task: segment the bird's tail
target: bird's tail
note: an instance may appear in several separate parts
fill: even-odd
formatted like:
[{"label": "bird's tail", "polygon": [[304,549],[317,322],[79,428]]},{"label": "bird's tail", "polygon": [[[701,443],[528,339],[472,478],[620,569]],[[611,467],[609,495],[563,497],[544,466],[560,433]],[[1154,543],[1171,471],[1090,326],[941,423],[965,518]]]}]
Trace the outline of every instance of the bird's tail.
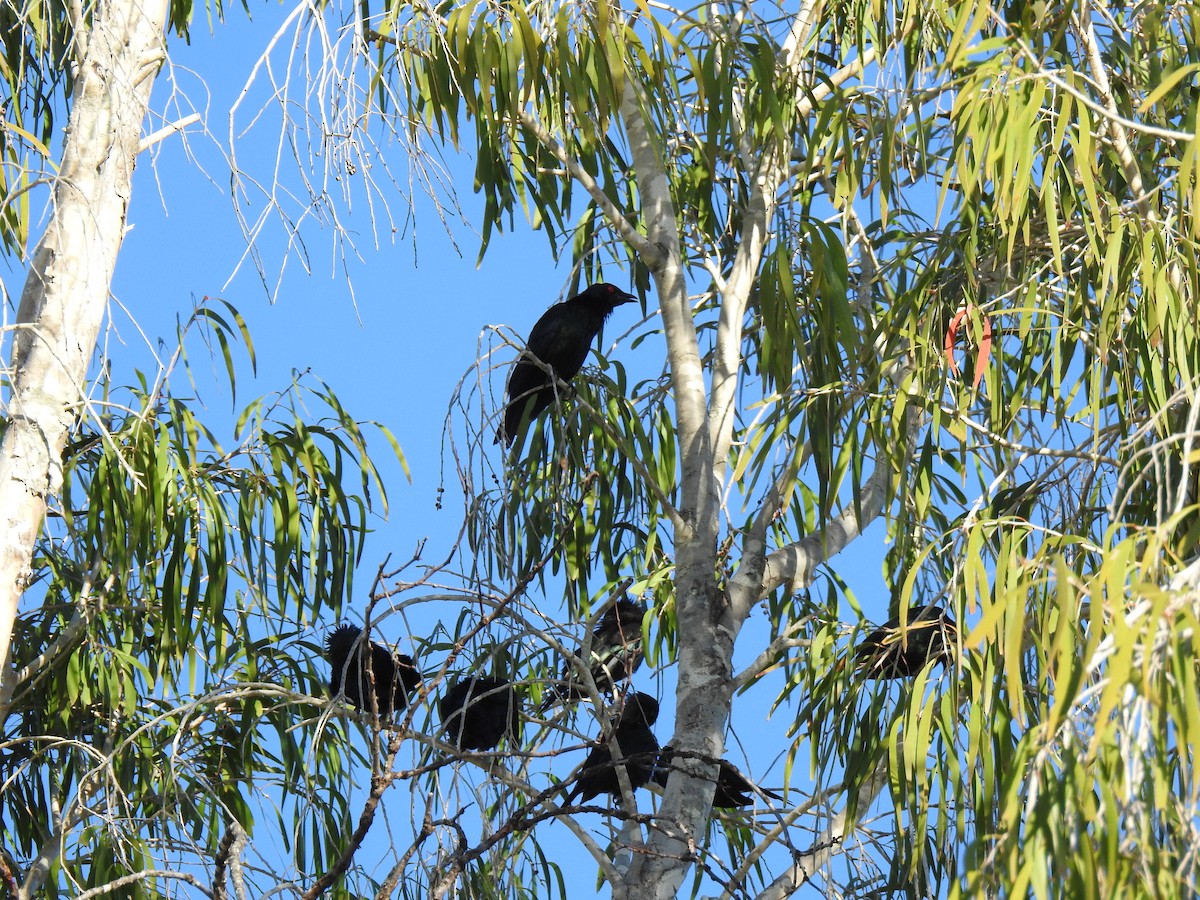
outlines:
[{"label": "bird's tail", "polygon": [[560,805],[563,806],[568,806],[572,805],[575,799],[582,793],[583,785],[581,780],[577,780],[564,797]]}]

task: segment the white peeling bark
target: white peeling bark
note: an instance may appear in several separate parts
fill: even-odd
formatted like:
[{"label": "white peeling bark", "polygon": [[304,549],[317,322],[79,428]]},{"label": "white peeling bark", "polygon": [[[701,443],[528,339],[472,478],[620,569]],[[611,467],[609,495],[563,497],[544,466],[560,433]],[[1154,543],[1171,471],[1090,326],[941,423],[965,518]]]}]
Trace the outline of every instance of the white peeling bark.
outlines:
[{"label": "white peeling bark", "polygon": [[[752,178],[753,189],[742,215],[742,235],[723,293],[714,366],[710,421],[711,441],[714,452],[714,478],[724,482],[733,432],[738,377],[744,362],[741,353],[743,325],[752,289],[758,277],[778,203],[778,194],[787,181],[792,148],[776,142],[768,148]],[[760,587],[766,560],[766,527],[779,495],[773,490],[758,521],[745,537],[742,557],[728,589],[732,617],[739,629],[753,605],[768,592]],[[793,21],[789,35],[780,51],[780,64],[792,80],[798,95],[808,80],[803,74],[804,50],[813,29],[821,0],[805,0]],[[813,101],[811,92],[797,101],[797,117],[810,114]]]},{"label": "white peeling bark", "polygon": [[18,603],[28,584],[33,547],[43,523],[47,501],[62,485],[61,453],[83,401],[88,370],[107,303],[111,278],[124,232],[135,156],[154,78],[165,55],[166,0],[98,0],[89,32],[76,38],[87,45],[78,69],[60,168],[55,182],[50,222],[34,253],[21,298],[11,360],[12,386],[7,412],[9,422],[0,446],[0,531],[6,538],[0,546],[0,652],[4,655],[0,711],[9,703],[15,680],[8,656]]}]

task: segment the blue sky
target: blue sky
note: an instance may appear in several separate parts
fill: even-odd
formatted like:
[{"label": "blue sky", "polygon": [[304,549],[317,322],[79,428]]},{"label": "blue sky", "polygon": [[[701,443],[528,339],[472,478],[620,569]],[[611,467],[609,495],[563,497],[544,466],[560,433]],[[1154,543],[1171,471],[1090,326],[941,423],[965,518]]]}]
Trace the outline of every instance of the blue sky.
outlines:
[{"label": "blue sky", "polygon": [[[331,230],[306,226],[303,231],[314,270],[307,275],[294,258],[287,264],[274,304],[252,269],[242,261],[246,246],[230,200],[228,167],[219,142],[228,138],[228,109],[241,92],[260,52],[287,9],[255,6],[253,23],[236,9],[212,36],[198,26],[189,46],[176,39],[171,47],[173,78],[159,76],[153,106],[163,110],[173,90],[184,90],[203,112],[211,138],[192,125],[188,140],[172,136],[139,162],[129,215],[132,226],[120,254],[114,284],[113,330],[107,337],[119,384],[134,367],[149,368],[151,355],[139,332],[171,342],[176,324],[202,296],[219,296],[236,306],[248,323],[259,356],[256,380],[245,370],[238,381],[239,402],[286,387],[294,370],[308,370],[330,385],[354,416],[386,423],[400,441],[413,477],[411,485],[379,439],[374,449],[390,494],[391,517],[374,522],[349,617],[360,617],[371,578],[385,556],[406,560],[420,541],[428,539],[426,559],[443,559],[458,535],[460,506],[449,501],[437,510],[444,422],[453,387],[472,365],[484,326],[506,324],[523,336],[569,281],[568,262],[555,266],[544,236],[519,225],[515,233],[496,235],[483,265],[476,267],[477,239],[466,227],[455,227],[458,253],[420,189],[413,192],[416,229],[375,249],[362,196],[345,222],[357,236],[362,259],[345,264],[354,287],[353,302]],[[789,713],[766,725],[774,690],[756,690],[735,700],[735,734],[726,755],[766,785],[778,787],[784,778],[778,755]],[[882,577],[883,529],[878,523],[835,565],[875,620],[886,618],[887,594]],[[566,867],[574,897],[591,895],[596,868],[565,830],[553,831],[551,855]],[[257,177],[268,177],[275,144],[269,117],[238,141],[239,158]],[[619,348],[615,353],[638,378],[658,371],[662,362],[653,341]],[[447,157],[448,172],[470,220],[478,225],[469,158]],[[672,673],[660,680],[643,670],[635,681],[640,689],[663,693],[665,703],[657,732],[665,744],[673,724]],[[743,667],[761,648],[766,631],[761,613],[753,616],[739,644],[735,668]],[[402,785],[384,799],[399,812],[390,822],[400,850],[406,844],[409,804]],[[203,396],[216,426],[229,421],[229,397],[217,387],[204,387]],[[282,234],[272,226],[260,246],[273,276],[281,262]],[[607,343],[634,324],[638,314],[630,307],[618,311],[604,337]],[[406,172],[403,146],[386,147],[395,173]],[[563,775],[583,758],[581,753],[562,758],[554,770]],[[384,850],[368,844],[358,860],[372,869],[370,855]],[[499,395],[507,369],[493,372],[493,390]],[[5,283],[19,291],[22,272],[8,272]],[[587,827],[599,832],[602,822],[594,815]],[[214,377],[222,377],[223,364],[213,360]],[[333,623],[313,629],[318,640]],[[396,197],[396,211],[403,213],[406,200]],[[389,640],[402,641],[404,634],[384,633]],[[381,826],[372,841],[387,839]],[[261,96],[262,76],[251,98]],[[416,617],[414,627],[433,627]]]}]

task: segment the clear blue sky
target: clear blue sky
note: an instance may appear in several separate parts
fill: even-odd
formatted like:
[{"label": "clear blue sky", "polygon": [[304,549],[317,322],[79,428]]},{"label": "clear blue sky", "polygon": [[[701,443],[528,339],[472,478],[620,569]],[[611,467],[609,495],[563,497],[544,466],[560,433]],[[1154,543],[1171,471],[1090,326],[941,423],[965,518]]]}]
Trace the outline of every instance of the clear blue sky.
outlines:
[{"label": "clear blue sky", "polygon": [[[230,280],[246,248],[230,202],[228,168],[217,141],[228,140],[228,109],[242,89],[260,51],[287,11],[276,6],[252,6],[253,24],[236,8],[211,37],[201,24],[188,47],[176,39],[170,49],[176,83],[160,75],[153,105],[161,110],[173,88],[187,92],[204,113],[211,138],[192,125],[187,144],[173,136],[139,162],[130,212],[131,229],[119,259],[113,293],[147,335],[171,342],[176,323],[202,295],[221,296],[238,308],[247,321],[259,355],[256,381],[246,370],[238,384],[239,402],[286,387],[294,370],[308,369],[331,386],[354,416],[386,423],[402,445],[414,479],[410,485],[379,439],[375,445],[393,510],[368,541],[350,616],[360,616],[374,570],[386,555],[405,560],[420,541],[428,539],[426,559],[443,559],[458,535],[460,506],[449,500],[437,511],[444,420],[453,387],[473,363],[482,328],[504,323],[524,336],[543,310],[558,298],[569,276],[566,263],[556,267],[543,235],[519,226],[516,233],[496,235],[483,266],[476,268],[477,238],[464,227],[456,228],[459,255],[420,189],[414,191],[417,241],[410,234],[374,249],[366,207],[360,201],[345,220],[358,237],[362,260],[348,264],[357,304],[353,304],[334,247],[334,233],[310,223],[303,231],[314,271],[309,275],[291,258],[274,306],[248,263]],[[769,687],[735,699],[735,730],[749,758],[732,738],[727,755],[765,785],[779,787],[784,776],[777,755],[790,714],[786,710],[768,724],[767,714],[775,693]],[[884,618],[888,599],[881,573],[883,530],[877,523],[835,566],[874,619]],[[115,306],[109,348],[120,384],[134,366],[148,368],[148,350],[128,317]],[[551,855],[565,865],[574,897],[592,895],[596,868],[565,830],[557,830]],[[275,122],[270,116],[239,140],[239,156],[257,178],[269,179]],[[664,695],[664,710],[657,730],[664,744],[673,726],[673,672],[660,681],[644,670],[635,681],[639,688]],[[449,172],[471,221],[478,226],[470,159],[449,158]],[[662,366],[653,342],[617,350],[620,360],[635,373],[650,374]],[[401,785],[384,798],[399,849],[406,845],[409,802]],[[743,666],[760,650],[766,632],[762,614],[753,617],[740,641],[736,662]],[[228,396],[205,388],[204,396],[218,430],[229,420]],[[280,229],[272,225],[261,248],[273,276],[281,263]],[[608,341],[634,323],[635,313],[619,309]],[[390,165],[401,178],[407,173],[401,145],[392,144]],[[358,858],[370,869],[375,840],[386,840],[382,826]],[[563,775],[583,758],[581,753],[561,758],[555,771]],[[18,292],[22,273],[9,272],[5,281]],[[396,196],[394,212],[405,215],[405,199]],[[317,640],[332,623],[320,623],[313,633]],[[603,823],[593,815],[587,826],[598,832]],[[386,633],[388,640],[402,641],[406,635]]]}]

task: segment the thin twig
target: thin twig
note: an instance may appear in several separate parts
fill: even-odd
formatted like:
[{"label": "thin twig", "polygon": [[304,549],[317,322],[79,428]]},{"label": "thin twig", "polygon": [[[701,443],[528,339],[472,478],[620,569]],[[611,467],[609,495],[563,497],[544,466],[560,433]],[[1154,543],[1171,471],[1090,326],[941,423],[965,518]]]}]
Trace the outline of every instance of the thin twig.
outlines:
[{"label": "thin twig", "polygon": [[200,113],[194,112],[157,130],[143,138],[139,144],[138,151],[140,153],[201,119]]}]

